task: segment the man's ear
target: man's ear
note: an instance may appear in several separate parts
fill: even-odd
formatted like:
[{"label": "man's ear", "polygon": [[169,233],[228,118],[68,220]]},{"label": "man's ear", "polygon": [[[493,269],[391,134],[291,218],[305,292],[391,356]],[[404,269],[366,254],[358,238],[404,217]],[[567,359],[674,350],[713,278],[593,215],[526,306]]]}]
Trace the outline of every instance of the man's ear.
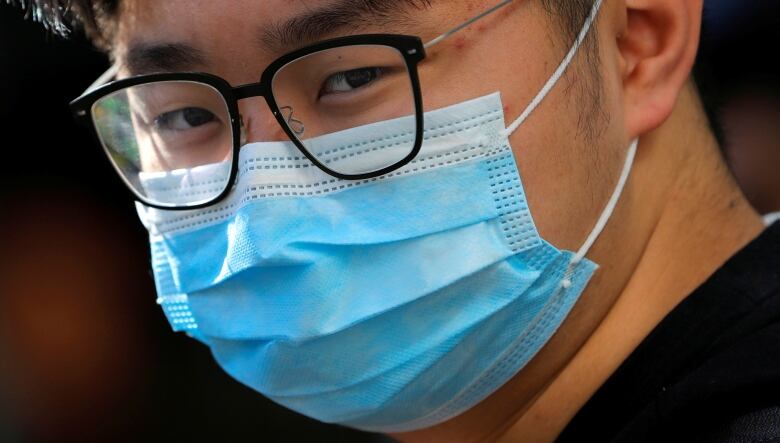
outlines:
[{"label": "man's ear", "polygon": [[617,35],[617,46],[623,78],[623,96],[627,131],[631,137],[636,137],[660,126],[671,114],[681,89],[690,77],[698,49],[702,18],[703,0],[624,0],[622,25]]}]

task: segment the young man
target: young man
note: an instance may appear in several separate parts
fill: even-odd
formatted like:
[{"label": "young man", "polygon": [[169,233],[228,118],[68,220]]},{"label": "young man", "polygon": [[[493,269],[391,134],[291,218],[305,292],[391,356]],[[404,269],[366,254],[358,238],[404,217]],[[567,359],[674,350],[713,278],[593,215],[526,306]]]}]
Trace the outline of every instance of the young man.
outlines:
[{"label": "young man", "polygon": [[150,234],[159,300],[174,328],[203,341],[230,375],[283,405],[319,420],[386,434],[407,442],[686,441],[742,441],[779,439],[780,403],[780,227],[766,228],[726,170],[691,77],[700,31],[703,0],[610,1],[564,0],[392,0],[88,1],[48,1],[36,2],[54,26],[75,17],[114,59],[116,69],[73,104],[77,118],[90,122],[116,168],[138,199],[139,213]]}]

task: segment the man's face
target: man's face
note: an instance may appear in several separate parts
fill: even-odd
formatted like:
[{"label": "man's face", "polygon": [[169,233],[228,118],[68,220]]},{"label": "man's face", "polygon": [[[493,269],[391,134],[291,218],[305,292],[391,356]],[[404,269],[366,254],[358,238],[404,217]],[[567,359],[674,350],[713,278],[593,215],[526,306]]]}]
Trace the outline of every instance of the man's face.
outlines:
[{"label": "man's face", "polygon": [[[123,1],[115,49],[124,76],[163,71],[200,71],[218,75],[234,85],[257,82],[264,69],[274,60],[289,51],[331,37],[370,33],[389,33],[419,36],[425,42],[496,4],[494,0],[433,0],[429,6],[414,7],[403,1],[380,1],[382,14],[372,14],[359,5],[367,2],[343,0],[236,0],[229,3],[202,0],[127,0]],[[593,78],[592,57],[585,57],[583,48],[573,67],[528,121],[510,138],[540,234],[559,247],[576,250],[589,231],[612,190],[624,158],[626,133],[621,118],[611,118],[621,114],[620,78]],[[517,1],[501,11],[478,22],[432,49],[419,68],[425,111],[429,111],[500,90],[508,125],[523,111],[555,70],[571,44],[550,15],[535,1]],[[247,129],[247,142],[282,138],[281,130],[261,96],[240,101],[240,111]],[[596,95],[602,96],[595,107]]]}]

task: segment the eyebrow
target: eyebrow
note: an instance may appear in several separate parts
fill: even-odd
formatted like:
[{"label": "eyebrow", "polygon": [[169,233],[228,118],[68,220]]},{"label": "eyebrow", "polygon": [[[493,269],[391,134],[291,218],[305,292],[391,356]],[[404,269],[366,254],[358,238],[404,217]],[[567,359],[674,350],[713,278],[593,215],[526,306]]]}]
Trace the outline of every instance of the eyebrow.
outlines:
[{"label": "eyebrow", "polygon": [[272,51],[277,53],[297,48],[333,35],[340,31],[347,30],[356,31],[372,26],[407,25],[414,22],[412,10],[423,10],[430,6],[432,0],[338,0],[326,6],[311,10],[303,14],[261,29],[258,35],[258,42]]},{"label": "eyebrow", "polygon": [[125,57],[124,64],[128,71],[133,75],[164,72],[172,72],[190,71],[207,66],[207,59],[202,51],[190,45],[183,43],[137,43],[130,45]]}]

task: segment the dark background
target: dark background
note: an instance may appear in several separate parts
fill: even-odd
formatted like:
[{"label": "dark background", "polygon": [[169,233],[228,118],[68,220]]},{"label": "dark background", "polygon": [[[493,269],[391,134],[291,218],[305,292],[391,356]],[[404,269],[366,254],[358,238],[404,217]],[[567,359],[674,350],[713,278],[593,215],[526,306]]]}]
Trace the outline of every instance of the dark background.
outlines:
[{"label": "dark background", "polygon": [[[73,124],[66,104],[81,93],[108,66],[105,58],[77,35],[68,41],[48,35],[41,26],[24,18],[23,12],[0,1],[0,172],[0,442],[243,441],[349,441],[359,438],[345,430],[323,426],[278,407],[229,378],[215,364],[206,348],[185,336],[173,333],[157,304],[150,271],[146,232],[137,220],[133,201],[86,130]],[[737,0],[708,0],[724,9],[708,14],[709,26],[697,73],[712,117],[733,91],[757,74],[770,90],[778,85],[777,74],[759,63],[774,63],[778,42],[776,36],[756,34],[756,20],[732,7],[737,3],[747,6],[756,2]],[[777,29],[777,13],[760,18]]]}]

